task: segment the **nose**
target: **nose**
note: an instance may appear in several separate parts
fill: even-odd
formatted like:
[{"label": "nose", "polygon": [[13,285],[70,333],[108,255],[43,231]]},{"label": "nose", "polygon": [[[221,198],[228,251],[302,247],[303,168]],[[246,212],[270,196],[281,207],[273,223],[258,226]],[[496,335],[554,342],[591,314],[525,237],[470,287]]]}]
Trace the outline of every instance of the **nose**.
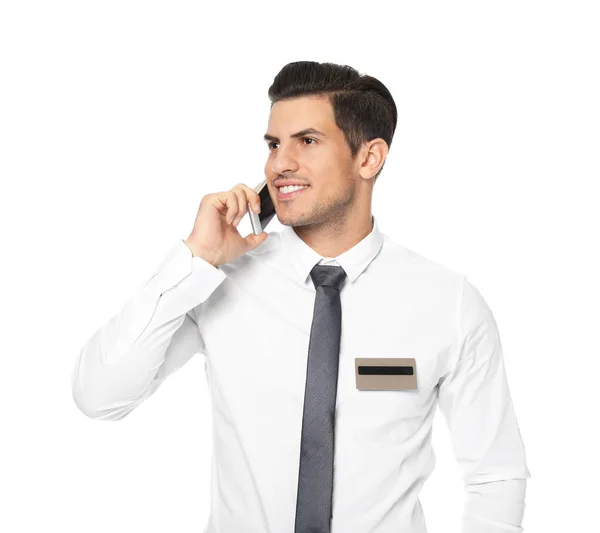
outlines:
[{"label": "nose", "polygon": [[277,174],[292,173],[297,172],[298,168],[298,164],[296,159],[289,149],[284,150],[281,146],[277,150],[277,152],[273,159],[273,163],[272,170]]}]

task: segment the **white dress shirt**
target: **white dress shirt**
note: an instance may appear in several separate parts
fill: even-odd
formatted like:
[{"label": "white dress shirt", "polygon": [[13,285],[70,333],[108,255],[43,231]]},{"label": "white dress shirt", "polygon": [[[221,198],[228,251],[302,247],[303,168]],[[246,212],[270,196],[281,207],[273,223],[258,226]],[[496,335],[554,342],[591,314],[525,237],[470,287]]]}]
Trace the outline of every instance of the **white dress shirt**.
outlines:
[{"label": "white dress shirt", "polygon": [[[210,518],[203,533],[293,533],[295,513],[308,348],[316,292],[309,273],[315,264],[340,264],[348,275],[340,291],[342,318],[336,410],[332,533],[425,533],[427,529],[418,493],[436,465],[431,442],[434,415],[438,402],[449,428],[454,455],[462,469],[467,498],[461,532],[466,533],[522,532],[526,480],[530,475],[507,381],[500,339],[493,315],[482,296],[465,277],[396,243],[380,231],[374,216],[372,233],[335,259],[322,257],[299,238],[291,225],[273,233],[257,248],[217,268],[193,254],[179,238],[151,278],[139,285],[125,306],[85,343],[72,371],[73,400],[86,416],[103,420],[120,420],[156,391],[162,382],[197,353],[203,355],[212,408],[213,432]],[[359,390],[356,385],[355,358],[415,358],[418,390]]]}]

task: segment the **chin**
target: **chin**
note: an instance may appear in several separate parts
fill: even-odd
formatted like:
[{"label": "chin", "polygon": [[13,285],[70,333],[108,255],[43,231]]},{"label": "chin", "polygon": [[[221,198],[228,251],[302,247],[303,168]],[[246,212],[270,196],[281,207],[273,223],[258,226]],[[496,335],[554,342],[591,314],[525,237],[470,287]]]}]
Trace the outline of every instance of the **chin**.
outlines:
[{"label": "chin", "polygon": [[301,218],[303,217],[299,216],[295,216],[292,214],[288,214],[281,216],[278,213],[278,218],[281,224],[283,225],[290,226],[294,226],[303,225]]}]

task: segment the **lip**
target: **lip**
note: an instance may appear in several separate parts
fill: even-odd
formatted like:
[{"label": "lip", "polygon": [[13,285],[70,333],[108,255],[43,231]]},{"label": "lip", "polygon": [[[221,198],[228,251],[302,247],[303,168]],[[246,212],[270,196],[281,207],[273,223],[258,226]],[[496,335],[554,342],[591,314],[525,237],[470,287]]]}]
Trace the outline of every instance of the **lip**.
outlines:
[{"label": "lip", "polygon": [[279,188],[277,188],[277,198],[280,200],[294,199],[295,197],[306,190],[306,188],[308,188],[311,186],[307,186],[307,187],[290,192],[291,193],[284,194],[280,192]]}]

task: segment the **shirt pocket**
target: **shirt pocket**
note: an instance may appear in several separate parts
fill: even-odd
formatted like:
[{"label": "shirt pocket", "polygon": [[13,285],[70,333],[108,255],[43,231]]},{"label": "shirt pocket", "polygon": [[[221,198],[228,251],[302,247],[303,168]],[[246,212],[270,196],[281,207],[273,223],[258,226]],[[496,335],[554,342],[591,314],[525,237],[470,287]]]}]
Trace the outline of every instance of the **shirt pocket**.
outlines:
[{"label": "shirt pocket", "polygon": [[[419,383],[419,358],[355,358],[351,377],[346,366],[343,402],[340,406],[341,423],[347,424],[346,428],[358,439],[369,445],[387,444],[404,442],[406,438],[418,431],[431,408],[432,391],[428,391],[427,382]],[[359,374],[359,367],[367,367],[362,369],[363,373]],[[412,368],[412,374],[407,368]]]}]

